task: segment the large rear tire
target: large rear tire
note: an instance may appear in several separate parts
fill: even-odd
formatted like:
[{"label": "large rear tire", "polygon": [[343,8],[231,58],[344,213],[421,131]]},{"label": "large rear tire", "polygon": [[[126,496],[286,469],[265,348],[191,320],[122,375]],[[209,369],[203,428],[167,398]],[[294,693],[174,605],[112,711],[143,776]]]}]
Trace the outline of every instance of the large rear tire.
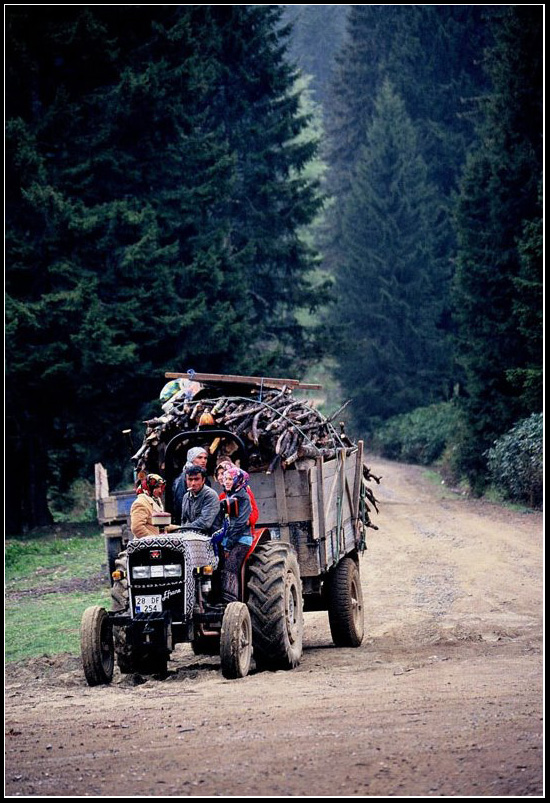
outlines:
[{"label": "large rear tire", "polygon": [[328,596],[328,609],[330,629],[334,644],[339,647],[358,647],[362,642],[364,635],[364,616],[362,590],[358,564],[351,556],[345,556],[332,571],[329,581]]},{"label": "large rear tire", "polygon": [[290,545],[279,541],[270,541],[257,547],[251,558],[249,566],[250,578],[248,584],[248,605],[252,621],[254,653],[254,657],[258,666],[270,669],[291,669],[299,664],[302,654],[303,632],[303,608],[302,587],[297,556]]},{"label": "large rear tire", "polygon": [[114,652],[112,628],[106,610],[98,606],[90,606],[84,612],[81,622],[81,654],[84,672],[88,685],[92,686],[108,684],[112,681],[114,666]]},{"label": "large rear tire", "polygon": [[226,607],[223,618],[220,639],[220,654],[222,673],[226,679],[245,678],[249,671],[252,657],[252,626],[250,614],[245,603],[238,602],[231,602]]}]

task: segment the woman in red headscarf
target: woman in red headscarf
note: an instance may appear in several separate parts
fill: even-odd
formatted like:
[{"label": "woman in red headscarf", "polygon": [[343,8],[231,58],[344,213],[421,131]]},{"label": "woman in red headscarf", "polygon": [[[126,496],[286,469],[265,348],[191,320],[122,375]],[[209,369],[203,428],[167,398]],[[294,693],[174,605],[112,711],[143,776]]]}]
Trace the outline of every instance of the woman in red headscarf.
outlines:
[{"label": "woman in red headscarf", "polygon": [[248,473],[232,464],[223,474],[223,483],[226,495],[226,523],[225,532],[221,541],[224,553],[221,570],[221,590],[222,602],[226,604],[239,599],[240,576],[244,560],[253,540],[250,522],[252,508],[249,496],[247,492],[249,477]]},{"label": "woman in red headscarf", "polygon": [[[139,538],[159,534],[160,529],[152,524],[153,513],[164,512],[162,498],[165,488],[165,480],[157,474],[149,474],[143,479],[139,479],[136,483],[136,491],[137,497],[131,506],[130,515],[130,529],[135,538]],[[172,525],[168,529],[178,529]]]},{"label": "woman in red headscarf", "polygon": [[[251,511],[249,521],[251,528],[252,534],[254,534],[255,529],[254,529],[259,517],[259,512],[253,492],[248,483],[246,486],[246,491],[249,497],[251,505]],[[227,459],[222,461],[217,465],[214,476],[217,482],[224,488],[223,477],[226,470],[237,466]],[[227,495],[224,490],[219,495],[220,500],[225,499]]]}]

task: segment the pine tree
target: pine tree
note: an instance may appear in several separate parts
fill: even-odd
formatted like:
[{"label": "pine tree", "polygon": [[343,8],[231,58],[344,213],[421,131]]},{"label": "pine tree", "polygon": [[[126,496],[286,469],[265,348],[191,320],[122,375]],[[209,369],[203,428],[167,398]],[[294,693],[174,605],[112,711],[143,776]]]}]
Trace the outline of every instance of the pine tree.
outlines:
[{"label": "pine tree", "polygon": [[[457,227],[459,239],[459,257],[454,286],[455,317],[458,323],[457,348],[466,376],[466,396],[464,403],[470,434],[470,445],[461,462],[475,490],[482,489],[486,472],[484,454],[496,438],[508,429],[521,417],[540,411],[542,336],[540,306],[542,295],[542,283],[540,187],[542,179],[542,16],[539,7],[515,6],[504,9],[495,31],[495,46],[488,55],[487,63],[493,86],[485,108],[485,117],[480,130],[480,144],[469,160],[464,173],[457,205]],[[518,304],[518,287],[529,290]]]},{"label": "pine tree", "polygon": [[353,412],[356,425],[361,431],[370,430],[382,419],[431,402],[442,394],[441,382],[445,374],[445,351],[438,328],[443,305],[444,267],[438,256],[438,233],[440,218],[437,196],[428,179],[428,171],[420,153],[415,130],[401,100],[386,80],[375,103],[375,114],[353,175],[351,191],[343,212],[343,243],[345,258],[336,283],[338,297],[336,350],[341,368],[340,382],[354,401]]},{"label": "pine tree", "polygon": [[8,13],[7,184],[7,289],[9,462],[20,477],[26,499],[14,500],[12,529],[48,521],[44,477],[63,488],[80,473],[91,476],[95,460],[106,462],[115,481],[123,458],[119,433],[145,414],[144,403],[155,398],[165,369],[225,370],[229,373],[282,365],[287,372],[306,341],[296,316],[299,308],[317,303],[319,293],[312,289],[307,275],[313,263],[296,230],[312,217],[319,203],[315,190],[301,174],[316,145],[295,141],[306,121],[301,119],[275,7],[220,6],[14,7]]}]

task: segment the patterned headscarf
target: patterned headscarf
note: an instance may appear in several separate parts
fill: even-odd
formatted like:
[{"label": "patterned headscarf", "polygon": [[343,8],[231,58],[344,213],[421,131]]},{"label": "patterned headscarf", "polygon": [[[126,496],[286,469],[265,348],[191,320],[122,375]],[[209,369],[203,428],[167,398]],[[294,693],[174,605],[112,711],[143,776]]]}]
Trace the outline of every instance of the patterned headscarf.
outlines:
[{"label": "patterned headscarf", "polygon": [[[227,469],[234,467],[234,465],[231,460],[227,459],[223,459],[225,460],[222,460],[217,464],[215,472],[215,476],[217,476],[220,469],[224,469],[224,473]],[[223,480],[223,475],[222,478]]]},{"label": "patterned headscarf", "polygon": [[232,485],[229,492],[234,493],[247,486],[249,481],[249,474],[245,471],[235,466],[231,466],[225,470],[223,477],[224,482],[229,477],[232,481]]},{"label": "patterned headscarf", "polygon": [[165,484],[165,480],[158,474],[148,474],[144,479],[138,479],[136,486],[136,494],[138,495],[142,493],[152,497],[153,496],[153,492],[156,488],[160,487],[164,488]]}]

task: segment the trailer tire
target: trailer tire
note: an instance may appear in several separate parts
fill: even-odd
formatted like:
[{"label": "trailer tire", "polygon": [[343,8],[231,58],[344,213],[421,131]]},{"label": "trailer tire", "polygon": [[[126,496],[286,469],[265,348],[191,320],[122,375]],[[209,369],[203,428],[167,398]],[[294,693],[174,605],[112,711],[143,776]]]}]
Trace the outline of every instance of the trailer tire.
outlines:
[{"label": "trailer tire", "polygon": [[328,609],[330,629],[334,644],[339,647],[358,647],[362,642],[364,635],[364,616],[362,590],[358,563],[351,556],[345,556],[333,569],[329,580],[328,595]]},{"label": "trailer tire", "polygon": [[84,611],[81,622],[81,656],[86,680],[89,686],[108,684],[112,681],[114,666],[114,652],[112,628],[106,610],[98,606],[90,606]]},{"label": "trailer tire", "polygon": [[254,657],[258,667],[269,669],[291,669],[299,664],[302,654],[303,632],[303,608],[302,587],[298,562],[296,554],[290,545],[279,541],[271,541],[258,545],[249,562],[248,605],[252,621]]},{"label": "trailer tire", "polygon": [[220,654],[222,674],[227,679],[245,678],[249,671],[252,657],[252,626],[250,614],[246,604],[239,602],[230,602],[224,612],[220,637]]}]

